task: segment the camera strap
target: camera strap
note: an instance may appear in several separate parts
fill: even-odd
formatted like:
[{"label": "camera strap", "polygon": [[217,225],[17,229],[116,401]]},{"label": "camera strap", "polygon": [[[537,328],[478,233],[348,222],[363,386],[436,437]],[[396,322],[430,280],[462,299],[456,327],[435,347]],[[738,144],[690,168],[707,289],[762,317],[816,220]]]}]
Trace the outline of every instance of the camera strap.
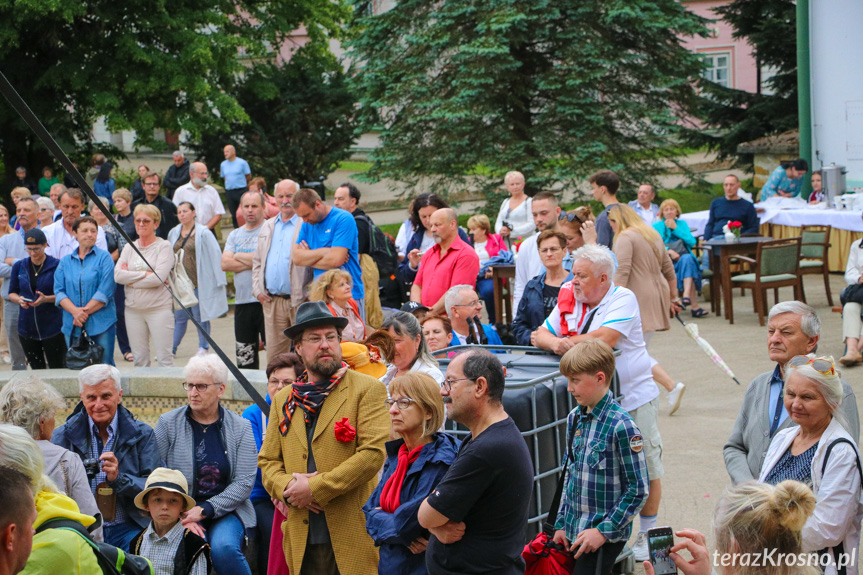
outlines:
[{"label": "camera strap", "polygon": [[166,283],[167,279],[160,276],[119,224],[74,165],[66,154],[21,97],[4,74],[0,71],[0,90],[11,106],[50,152],[83,192],[107,218],[110,223],[127,242],[159,280],[178,306],[185,311],[189,319],[195,326],[250,397],[264,413],[269,413],[270,407],[265,400],[213,339],[210,334],[206,332],[187,307],[183,305]]}]

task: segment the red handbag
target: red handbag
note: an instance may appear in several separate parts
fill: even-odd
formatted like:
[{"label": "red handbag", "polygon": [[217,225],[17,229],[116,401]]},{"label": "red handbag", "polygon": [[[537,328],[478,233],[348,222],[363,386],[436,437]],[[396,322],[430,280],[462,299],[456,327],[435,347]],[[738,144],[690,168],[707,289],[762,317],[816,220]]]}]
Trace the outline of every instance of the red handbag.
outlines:
[{"label": "red handbag", "polygon": [[542,531],[523,549],[522,556],[526,563],[525,575],[572,575],[575,562],[573,555],[564,546],[553,541],[555,521],[558,513],[569,456],[569,452],[567,450],[557,487]]}]

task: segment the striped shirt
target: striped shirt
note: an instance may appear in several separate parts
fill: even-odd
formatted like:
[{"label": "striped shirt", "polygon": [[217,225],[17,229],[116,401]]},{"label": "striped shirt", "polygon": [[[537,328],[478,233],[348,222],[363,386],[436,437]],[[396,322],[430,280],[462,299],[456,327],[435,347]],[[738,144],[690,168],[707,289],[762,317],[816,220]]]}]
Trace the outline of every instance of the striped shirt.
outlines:
[{"label": "striped shirt", "polygon": [[[98,459],[104,453],[113,452],[113,446],[115,442],[118,425],[118,413],[117,411],[108,427],[108,440],[102,445],[101,435],[95,422],[88,416],[90,428],[90,440],[89,459]],[[109,527],[126,522],[129,518],[122,505],[115,505],[115,517],[114,521],[105,521],[104,526]],[[97,485],[107,481],[106,474],[101,468],[101,463],[100,461],[99,471],[90,483],[91,491],[96,494]]]},{"label": "striped shirt", "polygon": [[[141,542],[140,555],[150,560],[153,566],[154,575],[174,575],[175,556],[179,547],[183,540],[185,529],[179,520],[176,525],[163,536],[158,536],[154,530],[152,522],[147,528]],[[207,575],[207,563],[205,554],[201,553],[190,571],[188,575]]]},{"label": "striped shirt", "polygon": [[648,490],[648,476],[641,433],[628,413],[613,400],[609,391],[602,400],[589,412],[579,406],[569,414],[567,431],[569,458],[561,501],[554,529],[565,529],[566,537],[572,542],[580,532],[596,527],[610,542],[626,541],[631,533],[631,522],[646,501]]}]

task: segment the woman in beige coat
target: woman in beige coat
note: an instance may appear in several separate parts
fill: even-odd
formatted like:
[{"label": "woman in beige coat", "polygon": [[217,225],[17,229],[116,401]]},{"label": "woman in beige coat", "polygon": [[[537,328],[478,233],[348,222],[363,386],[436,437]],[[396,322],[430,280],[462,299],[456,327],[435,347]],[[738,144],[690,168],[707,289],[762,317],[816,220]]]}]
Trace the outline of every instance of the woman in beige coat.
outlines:
[{"label": "woman in beige coat", "polygon": [[[634,209],[624,204],[616,204],[609,209],[608,217],[614,236],[613,250],[617,258],[618,267],[614,277],[614,284],[629,288],[635,294],[639,305],[645,342],[648,344],[654,332],[670,329],[670,313],[676,313],[682,309],[681,301],[678,297],[677,282],[672,262],[658,233],[643,221]],[[671,415],[678,409],[685,387],[683,383],[676,383],[658,363],[653,360],[652,372],[654,380],[667,390]]]},{"label": "woman in beige coat", "polygon": [[114,276],[116,283],[125,285],[126,322],[129,341],[136,367],[149,367],[151,358],[149,341],[151,336],[159,365],[165,367],[173,366],[172,343],[174,326],[173,301],[164,284],[174,264],[173,250],[169,242],[155,235],[161,220],[161,214],[157,207],[142,204],[136,207],[134,214],[135,228],[139,238],[133,243],[156,271],[156,275],[133,249],[131,243],[125,246],[115,267]]}]

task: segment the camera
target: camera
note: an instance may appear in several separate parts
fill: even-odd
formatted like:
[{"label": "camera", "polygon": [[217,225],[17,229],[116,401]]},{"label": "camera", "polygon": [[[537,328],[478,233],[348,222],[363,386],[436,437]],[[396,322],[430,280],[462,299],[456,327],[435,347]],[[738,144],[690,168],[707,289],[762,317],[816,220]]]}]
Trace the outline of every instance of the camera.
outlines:
[{"label": "camera", "polygon": [[505,220],[502,221],[502,226],[505,227],[507,227],[511,232],[514,228],[513,225],[509,222]]},{"label": "camera", "polygon": [[91,481],[97,476],[100,471],[100,460],[95,458],[88,458],[83,461],[83,463],[88,480]]}]

